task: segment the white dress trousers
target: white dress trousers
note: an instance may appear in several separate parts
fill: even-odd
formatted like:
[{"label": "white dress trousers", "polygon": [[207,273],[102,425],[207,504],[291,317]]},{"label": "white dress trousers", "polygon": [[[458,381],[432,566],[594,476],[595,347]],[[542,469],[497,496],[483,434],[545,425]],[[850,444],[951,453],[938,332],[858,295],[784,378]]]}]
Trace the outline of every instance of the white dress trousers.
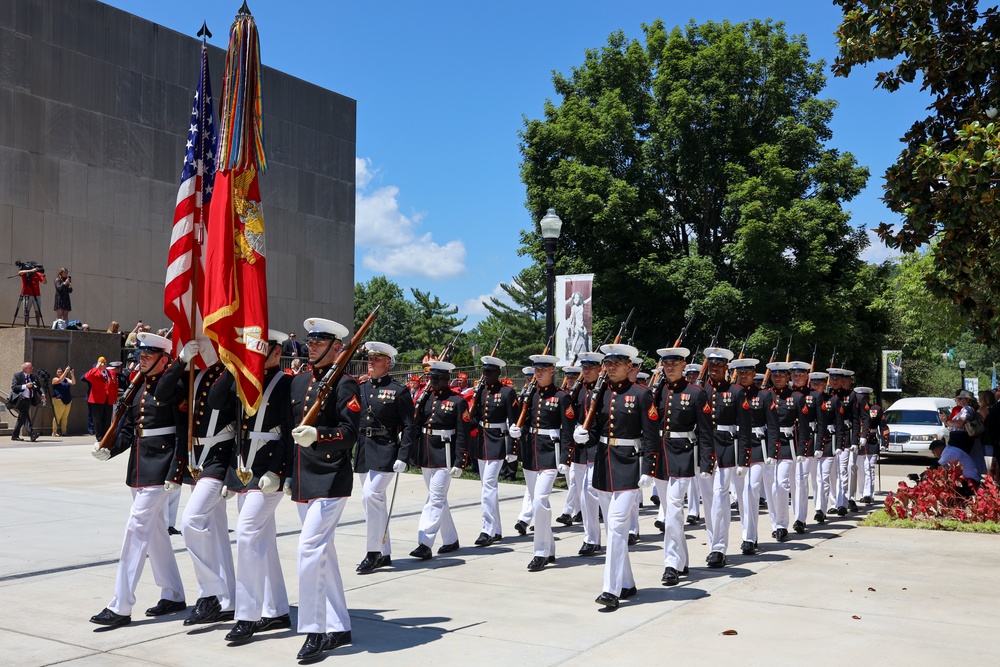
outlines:
[{"label": "white dress trousers", "polygon": [[228,530],[228,520],[225,500],[221,495],[222,481],[213,478],[201,477],[193,487],[181,519],[181,532],[193,563],[199,589],[198,599],[213,596],[218,598],[223,611],[232,611],[235,607],[235,568]]},{"label": "white dress trousers", "polygon": [[710,478],[698,478],[705,512],[707,542],[710,552],[718,551],[725,554],[728,547],[728,538],[731,521],[731,501],[730,492],[731,478],[735,476],[734,468],[722,468],[717,466]]},{"label": "white dress trousers", "polygon": [[481,494],[482,532],[490,536],[502,535],[502,527],[499,510],[498,478],[500,470],[504,462],[503,460],[487,460],[479,459],[478,464],[482,488]]},{"label": "white dress trousers", "polygon": [[552,529],[552,512],[550,502],[550,497],[557,472],[554,468],[537,471],[524,470],[526,486],[531,492],[532,503],[535,529],[533,537],[533,556],[547,557],[555,555],[555,542]]},{"label": "white dress trousers", "polygon": [[875,488],[876,466],[878,455],[859,454],[859,458],[863,472],[864,478],[861,495],[863,497],[870,497],[874,498]]},{"label": "white dress trousers", "polygon": [[422,511],[418,526],[418,542],[426,546],[432,547],[440,531],[443,544],[451,544],[458,541],[458,533],[450,512],[447,499],[447,494],[451,481],[448,468],[430,468],[424,467],[422,471],[423,477],[428,490],[428,496]]},{"label": "white dress trousers", "polygon": [[808,511],[809,485],[809,480],[811,475],[815,476],[815,464],[816,460],[810,456],[803,462],[796,461],[794,470],[793,507],[795,514],[795,520],[805,523]]},{"label": "white dress trousers", "polygon": [[167,531],[165,516],[165,507],[168,495],[160,484],[156,486],[131,489],[133,501],[128,519],[115,581],[115,593],[107,608],[117,614],[129,616],[136,601],[135,591],[148,555],[155,583],[161,588],[161,598],[173,601],[185,600],[183,585]]},{"label": "white dress trousers", "polygon": [[[388,509],[387,490],[396,473],[371,470],[365,473],[359,473],[358,478],[362,491],[361,499],[366,523],[366,552],[379,552],[383,555],[391,555],[391,535],[387,532],[388,516]],[[385,544],[381,544],[383,535],[386,536]]]},{"label": "white dress trousers", "polygon": [[679,573],[688,565],[689,557],[684,530],[685,517],[684,512],[684,500],[685,494],[691,494],[692,478],[672,477],[667,481],[655,479],[664,514],[664,567],[674,567]]},{"label": "white dress trousers", "polygon": [[769,502],[769,509],[775,529],[788,529],[789,520],[789,501],[791,493],[792,476],[795,466],[795,461],[790,459],[781,459],[776,462],[773,487],[772,498]]},{"label": "white dress trousers", "polygon": [[769,467],[762,463],[757,463],[749,466],[743,493],[743,498],[744,509],[740,510],[741,524],[741,536],[743,541],[751,542],[756,544],[758,540],[758,527],[760,510],[759,505],[762,489],[765,485],[765,469]]},{"label": "white dress trousers", "polygon": [[598,490],[598,495],[601,509],[604,515],[607,534],[606,542],[607,546],[604,572],[603,591],[619,596],[622,590],[636,586],[631,566],[628,550],[628,528],[632,509],[635,505],[637,490],[610,492]]},{"label": "white dress trousers", "polygon": [[580,480],[574,473],[574,469],[578,464],[574,463],[570,463],[570,472],[565,476],[567,485],[567,491],[563,507],[562,513],[572,517],[581,511],[582,504]]},{"label": "white dress trousers", "polygon": [[598,492],[592,485],[594,464],[590,462],[586,464],[573,463],[572,468],[573,474],[583,476],[580,483],[584,534],[585,543],[598,545],[602,544],[601,529],[599,517],[600,503]]},{"label": "white dress trousers", "polygon": [[275,509],[284,494],[281,490],[265,494],[257,489],[238,495],[239,514],[236,529],[237,543],[236,598],[235,621],[257,621],[263,616],[272,618],[289,613],[289,604],[276,541]]},{"label": "white dress trousers", "polygon": [[298,547],[299,602],[298,609],[298,633],[322,633],[348,631],[351,626],[335,545],[335,532],[348,498],[317,498],[307,502]]}]

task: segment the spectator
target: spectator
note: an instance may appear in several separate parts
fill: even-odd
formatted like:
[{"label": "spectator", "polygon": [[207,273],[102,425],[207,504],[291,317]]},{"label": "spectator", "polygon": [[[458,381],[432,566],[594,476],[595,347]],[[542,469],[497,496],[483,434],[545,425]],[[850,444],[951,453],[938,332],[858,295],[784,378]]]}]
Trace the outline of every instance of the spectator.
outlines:
[{"label": "spectator", "polygon": [[421,362],[423,364],[427,364],[431,361],[437,361],[438,357],[435,353],[434,348],[429,348],[427,352],[424,356]]},{"label": "spectator", "polygon": [[952,413],[951,418],[945,423],[949,430],[949,444],[958,448],[967,454],[971,452],[974,442],[965,429],[965,424],[974,411],[970,404],[973,397],[972,392],[962,389],[955,398],[956,408]]},{"label": "spectator", "polygon": [[54,437],[62,437],[67,434],[68,422],[72,399],[71,388],[76,382],[74,370],[68,366],[64,369],[58,369],[52,381],[52,392],[53,396],[52,405],[54,413],[52,432]]},{"label": "spectator", "polygon": [[67,269],[64,267],[58,271],[55,281],[55,294],[54,309],[56,314],[56,318],[67,322],[71,309],[71,300],[70,295],[73,291],[71,278],[68,273]]},{"label": "spectator", "polygon": [[126,336],[120,329],[120,324],[116,321],[112,321],[107,329],[107,333],[112,333],[117,334],[120,338],[121,345],[124,347],[126,340]]},{"label": "spectator", "polygon": [[288,334],[288,338],[282,345],[282,356],[296,358],[308,355],[307,348],[305,345],[297,341],[295,333],[293,332]]},{"label": "spectator", "polygon": [[284,371],[286,374],[294,376],[302,372],[302,361],[298,358],[294,358],[289,367]]},{"label": "spectator", "polygon": [[112,413],[112,407],[118,397],[118,377],[116,373],[108,369],[106,360],[103,356],[98,358],[97,364],[84,375],[84,379],[90,384],[90,391],[88,397],[88,403],[94,423],[94,434],[97,440],[101,440],[110,425]]},{"label": "spectator", "polygon": [[409,389],[412,400],[415,400],[421,388],[420,376],[415,374],[409,376],[407,383]]},{"label": "spectator", "polygon": [[85,323],[81,324],[81,331],[89,332],[90,331],[90,327],[88,323]]},{"label": "spectator", "polygon": [[[40,304],[40,284],[46,284],[47,280],[42,268],[37,266],[32,268],[23,269],[18,272],[22,282],[21,295],[21,301],[24,311],[24,326],[27,327],[32,304],[34,306],[36,318],[36,322],[38,326],[43,326]],[[20,267],[24,264],[18,264]]]},{"label": "spectator", "polygon": [[139,320],[138,322],[131,332],[127,335],[126,339],[125,346],[131,348],[135,348],[137,345],[137,341],[136,337],[139,332],[143,331],[143,321]]},{"label": "spectator", "polygon": [[940,440],[935,440],[930,444],[930,449],[938,460],[937,462],[939,466],[946,466],[952,462],[957,462],[962,470],[963,477],[971,481],[973,489],[977,486],[981,480],[981,476],[971,456],[959,448],[950,444],[946,444]]},{"label": "spectator", "polygon": [[37,440],[38,434],[33,431],[30,416],[30,409],[34,406],[38,405],[41,394],[37,379],[33,373],[33,367],[31,362],[24,362],[22,366],[22,370],[14,374],[11,387],[11,396],[15,398],[15,404],[18,414],[11,440],[16,441],[23,440],[20,436],[22,429],[32,442]]}]

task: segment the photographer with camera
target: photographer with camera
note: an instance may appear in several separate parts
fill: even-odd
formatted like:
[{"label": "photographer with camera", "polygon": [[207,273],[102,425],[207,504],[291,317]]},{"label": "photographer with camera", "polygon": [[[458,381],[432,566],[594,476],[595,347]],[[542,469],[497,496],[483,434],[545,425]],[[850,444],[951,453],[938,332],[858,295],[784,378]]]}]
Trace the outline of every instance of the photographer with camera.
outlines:
[{"label": "photographer with camera", "polygon": [[34,305],[37,326],[44,326],[41,315],[40,300],[40,289],[39,285],[47,283],[43,266],[37,262],[31,261],[24,262],[16,261],[15,263],[19,269],[18,274],[21,278],[22,284],[20,299],[24,312],[24,326],[27,327],[32,305]]},{"label": "photographer with camera", "polygon": [[91,387],[87,398],[93,420],[94,433],[98,440],[101,440],[111,423],[113,405],[117,401],[119,392],[119,382],[117,369],[110,369],[104,356],[97,358],[96,365],[85,373],[84,378]]},{"label": "photographer with camera", "polygon": [[11,441],[22,441],[21,434],[22,428],[32,442],[36,441],[39,434],[33,431],[30,416],[31,407],[38,405],[42,394],[38,379],[33,372],[33,366],[31,362],[23,362],[22,370],[14,374],[11,386],[11,395],[14,399],[18,414],[16,423],[11,437]]},{"label": "photographer with camera", "polygon": [[68,420],[72,401],[71,388],[76,382],[75,373],[72,367],[67,366],[65,369],[61,368],[57,369],[55,377],[52,381],[52,405],[54,413],[52,432],[54,437],[63,437],[67,434]]},{"label": "photographer with camera", "polygon": [[69,276],[67,268],[63,267],[58,271],[55,281],[55,297],[54,308],[57,318],[67,322],[69,321],[69,314],[71,310],[71,301],[70,294],[73,292],[71,275]]}]

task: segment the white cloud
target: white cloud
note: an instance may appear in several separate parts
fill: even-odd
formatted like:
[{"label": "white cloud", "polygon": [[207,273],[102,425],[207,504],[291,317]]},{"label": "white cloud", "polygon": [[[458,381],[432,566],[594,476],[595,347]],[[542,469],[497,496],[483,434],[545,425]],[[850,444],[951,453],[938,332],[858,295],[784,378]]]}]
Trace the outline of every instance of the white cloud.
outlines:
[{"label": "white cloud", "polygon": [[902,253],[898,250],[887,247],[878,236],[874,230],[869,229],[867,232],[870,245],[861,253],[860,258],[867,263],[876,264],[880,264],[888,260],[900,257]]},{"label": "white cloud", "polygon": [[490,297],[493,297],[502,302],[507,303],[511,303],[511,299],[498,283],[490,292],[471,299],[467,299],[460,308],[460,314],[476,317],[484,317],[489,314],[483,302],[490,302]]},{"label": "white cloud", "polygon": [[393,185],[369,189],[378,174],[369,158],[356,158],[356,244],[363,249],[362,265],[369,270],[391,276],[419,276],[437,279],[456,277],[465,273],[466,248],[462,240],[454,240],[441,244],[434,241],[430,232],[417,235],[423,216],[419,214],[408,216],[400,211],[398,198],[399,188]]}]

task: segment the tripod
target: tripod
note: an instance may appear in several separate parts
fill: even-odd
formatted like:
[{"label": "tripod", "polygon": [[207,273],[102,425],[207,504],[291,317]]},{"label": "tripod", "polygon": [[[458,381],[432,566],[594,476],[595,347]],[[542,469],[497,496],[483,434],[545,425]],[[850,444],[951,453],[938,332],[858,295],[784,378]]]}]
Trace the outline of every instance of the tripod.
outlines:
[{"label": "tripod", "polygon": [[13,327],[22,308],[24,309],[24,327],[27,328],[32,308],[32,303],[34,303],[34,307],[37,325],[41,327],[45,326],[42,317],[38,298],[30,295],[21,294],[19,298],[11,324]]}]

